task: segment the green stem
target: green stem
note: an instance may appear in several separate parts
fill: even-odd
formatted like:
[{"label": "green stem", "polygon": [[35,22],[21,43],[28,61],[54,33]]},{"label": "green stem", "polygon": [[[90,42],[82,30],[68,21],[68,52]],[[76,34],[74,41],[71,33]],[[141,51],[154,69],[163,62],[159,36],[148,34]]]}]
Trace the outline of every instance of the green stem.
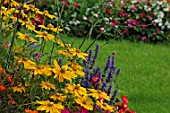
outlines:
[{"label": "green stem", "polygon": [[55,42],[53,42],[53,44],[50,55],[49,62],[51,62],[52,56],[54,50],[55,44]]}]

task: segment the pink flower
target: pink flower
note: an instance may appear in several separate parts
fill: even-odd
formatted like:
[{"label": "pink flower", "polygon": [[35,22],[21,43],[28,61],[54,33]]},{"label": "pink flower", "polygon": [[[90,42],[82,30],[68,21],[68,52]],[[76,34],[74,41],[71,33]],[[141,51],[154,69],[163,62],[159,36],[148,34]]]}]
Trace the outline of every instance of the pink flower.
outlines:
[{"label": "pink flower", "polygon": [[143,39],[143,41],[147,39],[147,37],[146,36],[142,36],[141,39],[142,41]]},{"label": "pink flower", "polygon": [[142,19],[145,15],[145,13],[141,13],[140,16]]},{"label": "pink flower", "polygon": [[137,26],[138,25],[138,21],[135,19],[128,21],[128,26]]},{"label": "pink flower", "polygon": [[141,25],[143,29],[147,27],[145,26],[147,25],[143,24]]},{"label": "pink flower", "polygon": [[74,5],[75,7],[79,7],[79,3],[76,2]]},{"label": "pink flower", "polygon": [[69,110],[65,109],[60,112],[62,113],[71,113]]},{"label": "pink flower", "polygon": [[106,10],[106,13],[109,15],[111,15],[111,11],[108,7]]},{"label": "pink flower", "polygon": [[137,7],[135,6],[132,7],[133,10],[137,10]]},{"label": "pink flower", "polygon": [[117,53],[114,51],[113,50],[112,55],[115,55]]}]

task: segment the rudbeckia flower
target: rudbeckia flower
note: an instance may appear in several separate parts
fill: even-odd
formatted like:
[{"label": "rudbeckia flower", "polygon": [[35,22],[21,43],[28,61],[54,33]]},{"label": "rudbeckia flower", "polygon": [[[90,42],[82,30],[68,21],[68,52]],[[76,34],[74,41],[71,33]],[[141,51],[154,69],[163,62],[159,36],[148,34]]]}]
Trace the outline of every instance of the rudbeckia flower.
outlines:
[{"label": "rudbeckia flower", "polygon": [[88,110],[93,110],[93,106],[90,104],[92,104],[92,100],[85,96],[81,97],[78,97],[78,99],[75,99],[76,103],[81,105],[79,106],[81,106],[87,109]]},{"label": "rudbeckia flower", "polygon": [[70,81],[71,81],[71,79],[76,77],[76,75],[72,72],[68,71],[67,68],[69,66],[66,65],[61,68],[60,67],[57,62],[58,61],[54,60],[54,66],[53,71],[55,75],[54,74],[54,78],[58,78],[59,82],[63,82],[65,78],[66,79]]},{"label": "rudbeckia flower", "polygon": [[48,101],[50,100],[46,100],[44,101],[36,101],[37,104],[41,104],[38,108],[37,106],[37,110],[40,111],[46,111],[46,113],[50,113],[48,112],[53,113],[61,113],[61,110],[65,109],[64,108],[64,106],[60,103],[56,104],[53,102]]},{"label": "rudbeckia flower", "polygon": [[22,34],[21,32],[17,32],[18,38],[19,38],[26,41],[36,42],[38,41],[34,39],[30,36],[26,34]]},{"label": "rudbeckia flower", "polygon": [[37,31],[36,33],[39,34],[35,36],[38,37],[43,38],[47,41],[50,40],[54,41],[54,36],[50,34],[49,35],[46,31],[42,32]]},{"label": "rudbeckia flower", "polygon": [[80,84],[76,84],[78,85],[74,84],[73,85],[67,84],[67,87],[64,89],[68,91],[65,92],[68,92],[76,96],[83,96],[81,95],[87,96],[87,92],[85,88],[80,86]]},{"label": "rudbeckia flower", "polygon": [[12,87],[13,92],[18,92],[22,93],[22,92],[26,93],[26,89],[23,85],[22,87],[22,83],[21,83],[17,86]]},{"label": "rudbeckia flower", "polygon": [[114,111],[112,106],[111,106],[106,103],[104,103],[101,99],[99,102],[98,100],[96,104],[106,111],[113,112]]},{"label": "rudbeckia flower", "polygon": [[63,96],[63,94],[58,93],[54,94],[51,96],[49,97],[55,101],[58,100],[62,102],[64,102],[67,97],[68,96]]},{"label": "rudbeckia flower", "polygon": [[110,98],[106,93],[101,91],[102,90],[89,89],[87,90],[90,90],[89,96],[90,95],[95,98],[97,99],[101,98],[105,98],[104,99],[109,101],[110,99]]},{"label": "rudbeckia flower", "polygon": [[43,88],[49,90],[53,89],[54,91],[55,89],[55,85],[47,81],[41,81],[43,82],[39,85]]},{"label": "rudbeckia flower", "polygon": [[56,16],[49,14],[49,13],[46,9],[45,11],[44,9],[43,14],[51,19],[55,18]]}]

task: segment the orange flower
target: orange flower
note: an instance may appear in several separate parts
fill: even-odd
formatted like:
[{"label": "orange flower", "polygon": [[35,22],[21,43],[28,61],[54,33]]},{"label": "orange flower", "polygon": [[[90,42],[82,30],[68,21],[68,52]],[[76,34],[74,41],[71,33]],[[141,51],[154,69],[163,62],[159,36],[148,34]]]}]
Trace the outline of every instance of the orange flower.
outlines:
[{"label": "orange flower", "polygon": [[170,0],[167,0],[167,2],[170,2]]},{"label": "orange flower", "polygon": [[7,89],[4,85],[0,85],[0,91],[6,91]]},{"label": "orange flower", "polygon": [[12,82],[12,77],[9,75],[7,78],[8,82]]},{"label": "orange flower", "polygon": [[26,111],[24,112],[29,113],[38,113],[38,111],[36,110],[31,110],[28,108],[24,110]]}]

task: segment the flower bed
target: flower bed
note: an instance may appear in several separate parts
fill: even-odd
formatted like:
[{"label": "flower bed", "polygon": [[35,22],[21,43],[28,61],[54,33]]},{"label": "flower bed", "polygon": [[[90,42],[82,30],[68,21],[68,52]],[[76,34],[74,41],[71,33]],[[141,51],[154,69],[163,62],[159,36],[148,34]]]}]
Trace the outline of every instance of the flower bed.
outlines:
[{"label": "flower bed", "polygon": [[[64,42],[60,35],[63,30],[60,26],[52,24],[56,16],[51,14],[46,10],[42,11],[35,7],[31,1],[24,2],[26,1],[17,2],[12,0],[1,1],[0,17],[1,15],[0,26],[1,33],[0,36],[0,93],[1,91],[0,100],[0,112],[12,112],[40,113],[44,112],[57,113],[82,113],[97,112],[108,113],[112,112],[121,113],[123,112],[128,113],[136,113],[132,110],[129,110],[127,97],[120,93],[118,88],[115,86],[116,82],[116,79],[120,72],[120,70],[115,67],[114,57],[115,53],[108,56],[107,64],[104,70],[93,66],[97,58],[99,50],[98,44],[95,51],[89,50],[89,52],[82,52],[80,49],[76,48],[69,44]],[[52,44],[50,50],[44,51],[48,43]],[[46,26],[46,21],[48,22]]]},{"label": "flower bed", "polygon": [[151,0],[136,0],[126,1],[120,0],[122,1],[117,2],[110,0],[106,0],[102,1],[94,0],[93,2],[76,0],[76,3],[74,0],[70,0],[50,1],[46,0],[44,7],[46,4],[48,10],[59,17],[54,20],[59,23],[65,29],[66,33],[69,32],[74,35],[79,36],[85,36],[89,34],[89,39],[91,36],[95,37],[101,33],[101,31],[104,31],[100,37],[100,39],[124,39],[134,41],[142,41],[152,43],[158,43],[165,42],[169,41],[170,23],[169,19],[170,15],[170,4],[169,0],[162,0],[154,2],[151,2]]}]

